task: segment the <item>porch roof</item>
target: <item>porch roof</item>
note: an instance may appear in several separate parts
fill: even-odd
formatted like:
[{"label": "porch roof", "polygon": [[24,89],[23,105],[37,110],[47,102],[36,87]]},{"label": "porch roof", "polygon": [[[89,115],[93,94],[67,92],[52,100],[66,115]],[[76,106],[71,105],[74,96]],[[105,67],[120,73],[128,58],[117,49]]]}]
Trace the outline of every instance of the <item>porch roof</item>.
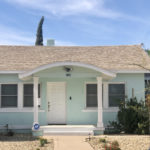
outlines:
[{"label": "porch roof", "polygon": [[50,64],[61,62],[78,62],[80,63],[92,65],[98,68],[114,72],[121,71],[147,71],[143,68],[145,67],[150,69],[150,59],[148,55],[146,53],[141,47],[141,45],[123,45],[119,46],[52,46],[54,47],[46,46],[0,46],[0,72],[14,71],[30,71],[45,65]]}]

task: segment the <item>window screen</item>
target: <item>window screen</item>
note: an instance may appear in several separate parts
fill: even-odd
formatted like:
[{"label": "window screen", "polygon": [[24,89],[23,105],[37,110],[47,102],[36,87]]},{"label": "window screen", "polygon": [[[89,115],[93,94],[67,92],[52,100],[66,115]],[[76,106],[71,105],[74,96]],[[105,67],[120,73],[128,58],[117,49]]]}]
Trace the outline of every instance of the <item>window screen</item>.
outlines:
[{"label": "window screen", "polygon": [[97,84],[87,84],[86,87],[86,103],[87,107],[97,107]]},{"label": "window screen", "polygon": [[125,100],[125,85],[123,84],[109,84],[109,106],[111,107],[115,107],[119,106],[120,102]]},{"label": "window screen", "polygon": [[[33,107],[33,84],[24,84],[24,107]],[[38,86],[38,98],[40,98],[40,83]]]},{"label": "window screen", "polygon": [[17,84],[2,84],[1,87],[1,107],[17,107],[17,99],[18,91],[17,93],[18,89]]}]

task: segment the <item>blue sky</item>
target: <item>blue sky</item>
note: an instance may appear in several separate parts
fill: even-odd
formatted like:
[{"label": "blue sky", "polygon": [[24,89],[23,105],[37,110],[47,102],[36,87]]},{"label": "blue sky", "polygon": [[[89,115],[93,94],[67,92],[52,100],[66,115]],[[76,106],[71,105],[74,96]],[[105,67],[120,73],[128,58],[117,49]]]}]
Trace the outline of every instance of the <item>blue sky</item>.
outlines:
[{"label": "blue sky", "polygon": [[118,45],[122,45],[137,44],[144,43],[145,48],[150,48],[150,1],[148,0],[0,0],[0,45],[34,45],[36,32],[38,23],[42,15],[46,17],[43,25],[43,29],[44,45],[46,45],[46,40],[51,38],[56,40],[56,45]]}]

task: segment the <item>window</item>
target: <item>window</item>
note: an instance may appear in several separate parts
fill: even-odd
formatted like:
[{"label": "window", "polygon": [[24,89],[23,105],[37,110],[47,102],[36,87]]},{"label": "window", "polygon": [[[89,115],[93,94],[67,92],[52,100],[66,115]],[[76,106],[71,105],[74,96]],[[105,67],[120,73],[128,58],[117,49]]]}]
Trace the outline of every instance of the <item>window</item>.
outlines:
[{"label": "window", "polygon": [[109,106],[112,107],[118,107],[120,103],[120,102],[125,100],[125,84],[109,84]]},{"label": "window", "polygon": [[86,87],[86,107],[97,107],[97,84],[87,84]]},{"label": "window", "polygon": [[24,107],[33,107],[33,84],[24,84]]},{"label": "window", "polygon": [[[23,101],[24,107],[33,107],[33,84],[24,84],[24,96]],[[40,83],[38,86],[38,98],[40,98]]]},{"label": "window", "polygon": [[17,97],[18,93],[18,88],[17,84],[1,84],[1,107],[17,107],[17,101],[18,95]]}]

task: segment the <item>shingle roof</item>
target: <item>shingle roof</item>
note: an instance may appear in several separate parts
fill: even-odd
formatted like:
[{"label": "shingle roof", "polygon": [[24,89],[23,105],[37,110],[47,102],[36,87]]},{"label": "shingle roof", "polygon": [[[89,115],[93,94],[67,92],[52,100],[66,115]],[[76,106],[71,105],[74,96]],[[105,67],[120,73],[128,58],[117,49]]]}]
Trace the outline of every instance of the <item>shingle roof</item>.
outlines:
[{"label": "shingle roof", "polygon": [[[138,66],[139,65],[141,65],[145,67],[149,67],[150,69],[149,63],[150,65],[150,59],[148,55],[146,53],[141,47],[141,45],[126,45],[124,46],[52,46],[54,47],[46,46],[0,46],[0,70],[3,71],[22,71],[31,70],[43,65],[52,63],[57,62],[69,61],[74,62],[79,62],[89,64],[108,70],[116,70],[114,71],[121,70],[143,70],[143,68]],[[137,65],[133,65],[135,64],[139,64]]]}]

